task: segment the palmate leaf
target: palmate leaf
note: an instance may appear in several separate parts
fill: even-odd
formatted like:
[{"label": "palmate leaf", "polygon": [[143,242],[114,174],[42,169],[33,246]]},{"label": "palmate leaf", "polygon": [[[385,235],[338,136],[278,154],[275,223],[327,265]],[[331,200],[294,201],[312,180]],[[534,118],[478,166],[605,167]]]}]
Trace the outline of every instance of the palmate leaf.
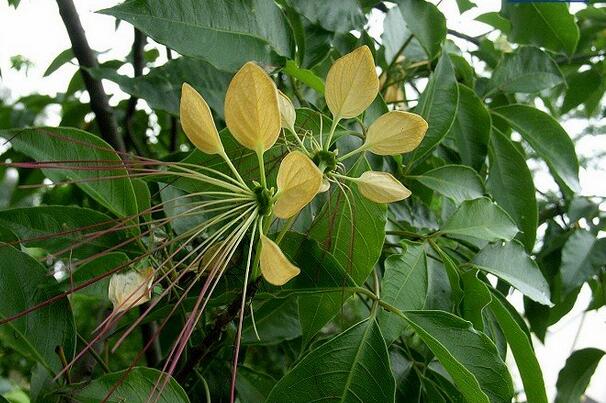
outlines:
[{"label": "palmate leaf", "polygon": [[279,7],[272,0],[254,0],[247,2],[226,2],[222,0],[210,0],[202,3],[189,0],[129,0],[119,5],[101,12],[129,22],[155,40],[184,55],[200,58],[222,70],[234,72],[249,60],[269,65],[280,60],[280,56],[292,59],[294,55],[294,43],[290,26]]},{"label": "palmate leaf", "polygon": [[395,397],[395,383],[390,369],[388,352],[379,327],[373,317],[355,325],[317,348],[301,359],[298,364],[277,383],[266,400],[267,403],[324,401],[331,402],[369,402],[384,403],[393,402]]}]

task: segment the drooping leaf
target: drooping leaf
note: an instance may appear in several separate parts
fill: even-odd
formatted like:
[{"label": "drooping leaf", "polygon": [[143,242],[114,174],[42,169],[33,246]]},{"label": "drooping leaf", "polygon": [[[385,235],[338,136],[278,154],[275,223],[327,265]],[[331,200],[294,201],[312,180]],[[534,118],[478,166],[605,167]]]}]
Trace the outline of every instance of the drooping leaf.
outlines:
[{"label": "drooping leaf", "polygon": [[488,286],[477,277],[478,272],[475,270],[470,270],[465,272],[460,276],[463,284],[464,294],[462,304],[462,314],[463,318],[471,322],[476,330],[483,331],[484,329],[484,324],[483,311],[490,303],[492,299]]},{"label": "drooping leaf", "polygon": [[255,325],[259,336],[258,340],[251,320],[247,320],[243,325],[242,338],[242,343],[249,344],[272,345],[287,340],[291,340],[301,336],[301,326],[299,321],[298,308],[298,299],[294,297],[282,299],[273,298],[254,303],[254,313]]},{"label": "drooping leaf", "polygon": [[[0,326],[3,342],[11,346],[24,355],[38,362],[54,375],[63,367],[56,349],[62,348],[68,360],[74,355],[76,344],[76,334],[74,320],[70,305],[67,299],[62,299],[52,304],[48,305],[17,319]],[[2,265],[0,272],[0,318],[4,319],[17,314],[39,303],[46,301],[56,295],[52,290],[56,290],[56,281],[43,266],[30,256],[6,244],[0,244],[0,261]]]},{"label": "drooping leaf", "polygon": [[606,239],[597,239],[591,232],[584,230],[577,230],[567,240],[562,250],[560,272],[562,283],[562,292],[564,296],[581,285],[591,277],[598,273],[606,260]]},{"label": "drooping leaf", "polygon": [[[0,137],[8,139],[16,150],[38,161],[50,163],[51,167],[43,169],[44,174],[54,181],[75,180],[80,188],[96,201],[120,217],[135,215],[138,211],[136,198],[132,184],[127,175],[127,170],[121,166],[122,161],[111,147],[104,141],[98,137],[84,131],[70,128],[41,127],[34,128],[6,130],[0,131]],[[52,167],[52,161],[69,161],[57,163],[58,168]],[[111,176],[111,181],[105,178]],[[85,169],[71,169],[80,167]]]},{"label": "drooping leaf", "polygon": [[511,30],[511,23],[497,12],[487,12],[476,17],[475,20],[482,22],[495,28],[506,34],[508,34]]},{"label": "drooping leaf", "polygon": [[526,253],[522,245],[515,241],[502,245],[498,243],[489,245],[484,248],[473,258],[472,262],[477,268],[490,273],[502,279],[510,284],[531,299],[544,305],[551,305],[549,286],[535,261],[530,258]]},{"label": "drooping leaf", "polygon": [[557,121],[547,114],[533,107],[519,104],[500,107],[494,110],[495,115],[502,118],[529,143],[548,165],[553,175],[564,183],[573,192],[579,191],[578,168],[578,162],[573,141]]},{"label": "drooping leaf", "polygon": [[483,183],[479,175],[472,169],[463,165],[445,165],[415,176],[414,178],[431,189],[451,199],[456,203],[459,204],[467,200],[472,200],[483,196],[485,192]]},{"label": "drooping leaf", "polygon": [[[408,244],[405,253],[401,255],[393,255],[385,260],[385,272],[381,284],[381,299],[401,310],[419,310],[423,308],[426,300],[428,287],[428,277],[426,257],[423,245],[417,244]],[[405,322],[399,318],[385,311],[381,311],[378,316],[378,322],[388,345],[392,343],[402,332],[406,326]]]},{"label": "drooping leaf", "polygon": [[504,362],[500,358],[494,344],[485,334],[478,332],[472,328],[470,323],[459,318],[449,313],[440,311],[407,311],[405,315],[410,324],[448,372],[456,385],[467,400],[474,402],[510,402],[513,395],[513,389],[511,377]]},{"label": "drooping leaf", "polygon": [[528,46],[524,46],[517,49],[512,53],[505,54],[493,73],[490,84],[491,89],[511,93],[534,93],[557,86],[558,85],[564,83],[564,78],[556,62],[545,52],[536,47]]},{"label": "drooping leaf", "polygon": [[109,402],[118,402],[123,401],[134,402],[147,401],[152,395],[158,402],[167,403],[187,403],[190,401],[182,387],[171,377],[159,397],[157,384],[158,380],[163,383],[166,375],[155,369],[143,367],[135,367],[125,374],[128,370],[109,373],[97,378],[82,388],[77,390],[76,395],[77,402],[88,403],[98,402],[104,399],[108,393],[112,392]]},{"label": "drooping leaf", "polygon": [[357,324],[320,346],[301,359],[296,366],[279,381],[268,396],[266,402],[307,402],[312,401],[369,402],[385,403],[394,401],[395,393],[395,382],[390,370],[388,352],[379,327],[375,320],[371,318]]},{"label": "drooping leaf", "polygon": [[466,86],[459,84],[459,103],[454,124],[451,129],[451,134],[454,136],[459,154],[463,163],[470,166],[477,171],[480,171],[485,162],[490,134],[491,126],[491,121],[489,113],[483,102],[472,89]]},{"label": "drooping leaf", "polygon": [[571,15],[566,4],[529,3],[519,4],[507,3],[501,12],[510,20],[512,28],[508,37],[511,41],[523,44],[537,45],[558,52],[566,53],[571,56],[576,48],[579,38],[579,31],[573,15]]},{"label": "drooping leaf", "polygon": [[446,20],[444,16],[435,5],[424,0],[398,0],[397,3],[401,11],[403,17],[409,29],[419,41],[425,50],[430,59],[435,58],[439,53],[446,36]]},{"label": "drooping leaf", "polygon": [[[403,18],[401,10],[398,6],[389,9],[384,19],[383,26],[382,42],[385,48],[385,60],[389,64],[395,63],[396,59],[399,55],[403,55],[406,59],[415,61],[424,60],[428,57],[419,42],[408,29],[406,23]],[[403,46],[408,42],[407,47]]]},{"label": "drooping leaf", "polygon": [[226,3],[221,0],[213,0],[199,3],[182,0],[167,2],[163,0],[130,0],[111,8],[100,11],[128,22],[158,42],[165,45],[183,55],[196,57],[205,60],[214,66],[225,71],[234,72],[245,62],[253,60],[260,63],[272,64],[278,61],[277,55],[291,58],[295,55],[291,30],[285,17],[280,9],[272,0],[255,0],[248,2],[236,2]]},{"label": "drooping leaf", "polygon": [[421,96],[415,112],[421,115],[429,124],[429,128],[423,140],[418,148],[411,153],[413,161],[419,160],[433,150],[444,138],[452,127],[456,117],[459,97],[459,89],[451,62],[445,51],[440,58],[438,64]]},{"label": "drooping leaf", "polygon": [[538,225],[538,211],[532,175],[526,163],[526,159],[507,137],[494,127],[490,140],[489,154],[490,168],[488,173],[487,184],[490,193],[503,209],[508,212],[521,231],[519,237],[528,252],[532,251],[536,237],[536,229]]},{"label": "drooping leaf", "polygon": [[531,339],[529,333],[523,320],[506,299],[494,291],[492,301],[489,306],[504,334],[511,349],[523,382],[526,398],[530,402],[547,403],[547,397],[541,368],[535,354]]},{"label": "drooping leaf", "polygon": [[556,403],[580,402],[585,391],[600,361],[606,352],[595,348],[584,348],[586,349],[577,350],[570,355],[566,361],[565,365],[559,373],[557,383],[557,394],[555,400]]},{"label": "drooping leaf", "polygon": [[477,199],[464,201],[441,228],[441,232],[453,235],[465,236],[469,236],[489,241],[504,240],[510,240],[514,237],[518,230],[513,221],[505,211],[485,196]]}]

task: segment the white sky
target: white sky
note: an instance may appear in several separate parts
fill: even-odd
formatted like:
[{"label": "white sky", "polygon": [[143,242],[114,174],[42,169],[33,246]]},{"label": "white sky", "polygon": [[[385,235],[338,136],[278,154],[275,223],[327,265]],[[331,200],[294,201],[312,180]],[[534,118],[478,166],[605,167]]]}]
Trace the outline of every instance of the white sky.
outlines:
[{"label": "white sky", "polygon": [[[43,78],[43,73],[57,54],[71,46],[54,1],[42,0],[22,0],[17,11],[7,6],[5,1],[0,1],[0,69],[2,73],[0,80],[0,97],[12,99],[34,93],[53,95],[66,89],[70,79],[77,69],[74,65],[64,66],[49,77]],[[554,397],[557,376],[571,350],[587,347],[596,347],[606,350],[606,309],[586,313],[583,321],[583,311],[591,299],[589,288],[584,288],[574,309],[549,331],[545,346],[535,339],[535,349],[542,366],[549,396]],[[115,0],[75,0],[84,27],[91,47],[98,51],[108,51],[100,56],[101,61],[124,57],[129,53],[132,42],[132,27],[123,22],[116,31],[114,18],[93,12],[120,3]],[[446,15],[448,27],[474,36],[487,32],[490,27],[472,20],[478,15],[490,11],[499,11],[501,0],[474,0],[481,6],[459,16],[455,0],[443,0],[438,7]],[[606,195],[606,170],[602,167],[593,167],[586,170],[581,168],[580,178],[583,195]],[[606,402],[606,358],[597,370],[589,389],[589,396],[598,401]],[[606,150],[606,134],[588,137],[577,143],[577,154],[587,156]],[[22,72],[10,70],[10,57],[18,53],[34,63],[27,76]],[[575,119],[563,122],[564,127],[573,135],[582,132],[588,121]],[[382,12],[372,13],[370,33],[378,39],[382,31]],[[554,185],[548,173],[539,171],[534,179],[540,189],[552,189]],[[107,91],[116,95],[110,100],[113,105],[125,97],[113,83],[104,82]],[[509,298],[518,307],[522,307],[520,294],[515,294]],[[464,50],[475,48],[464,41],[455,39],[456,43]],[[58,124],[58,118],[50,112],[48,124]],[[573,341],[582,320],[582,325],[574,346]],[[165,60],[162,55],[160,62]],[[130,73],[126,70],[120,73]]]}]

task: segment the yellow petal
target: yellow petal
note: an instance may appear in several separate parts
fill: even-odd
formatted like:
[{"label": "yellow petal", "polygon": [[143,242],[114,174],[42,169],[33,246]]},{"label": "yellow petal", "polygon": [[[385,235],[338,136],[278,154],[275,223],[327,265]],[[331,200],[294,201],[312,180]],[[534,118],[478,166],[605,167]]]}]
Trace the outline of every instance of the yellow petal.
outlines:
[{"label": "yellow petal", "polygon": [[326,102],[333,116],[340,118],[347,118],[356,117],[366,110],[378,94],[379,86],[379,81],[376,72],[373,57],[369,48],[365,45],[336,60],[329,71],[326,79],[325,96]]},{"label": "yellow petal", "polygon": [[278,286],[284,285],[291,279],[300,273],[300,269],[291,263],[282,252],[278,245],[270,239],[264,235],[261,235],[261,243],[260,266],[262,275],[270,284]]},{"label": "yellow petal", "polygon": [[280,132],[280,115],[277,90],[272,80],[261,68],[252,62],[248,62],[235,74],[227,90],[225,101],[225,118],[227,126],[236,140],[246,148],[256,151],[264,151],[270,148],[276,141]]},{"label": "yellow petal", "polygon": [[224,152],[223,146],[216,128],[209,106],[200,94],[192,87],[188,83],[183,83],[180,105],[180,119],[183,130],[191,142],[200,150],[208,154],[220,154]]},{"label": "yellow petal", "polygon": [[368,199],[377,203],[391,203],[405,199],[410,196],[411,192],[405,187],[394,177],[389,173],[373,171],[366,171],[359,178],[355,179],[357,183],[359,191]]},{"label": "yellow petal", "polygon": [[328,191],[330,188],[330,182],[325,178],[323,178],[321,187],[320,188],[318,192],[321,193]]},{"label": "yellow petal", "polygon": [[274,213],[277,217],[285,219],[289,218],[297,213],[311,201],[319,191],[322,185],[323,174],[309,157],[299,151],[293,151],[286,156],[282,161],[279,168],[277,177],[278,197],[274,207]]},{"label": "yellow petal", "polygon": [[109,282],[108,297],[114,307],[114,311],[118,312],[127,310],[144,303],[150,300],[151,296],[151,288],[154,276],[154,270],[150,267],[142,271],[132,270],[126,273],[120,273],[112,275]]},{"label": "yellow petal", "polygon": [[368,130],[363,148],[379,155],[394,155],[404,153],[411,151],[417,147],[423,139],[428,127],[427,122],[419,115],[412,113],[400,111],[391,111],[379,117],[373,122]]},{"label": "yellow petal", "polygon": [[291,101],[282,91],[278,90],[278,100],[281,119],[281,127],[289,130],[293,132],[295,131],[294,127],[296,119],[296,112],[294,106]]}]

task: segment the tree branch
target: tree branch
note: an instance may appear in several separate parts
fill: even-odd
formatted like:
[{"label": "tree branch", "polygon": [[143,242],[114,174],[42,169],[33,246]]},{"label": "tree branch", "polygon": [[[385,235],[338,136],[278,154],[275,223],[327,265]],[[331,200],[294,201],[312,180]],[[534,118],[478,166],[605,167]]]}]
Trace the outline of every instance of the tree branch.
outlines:
[{"label": "tree branch", "polygon": [[[134,77],[138,77],[142,75],[144,66],[144,48],[146,41],[146,37],[142,32],[135,28],[134,29],[134,39],[132,49],[132,61],[134,72]],[[137,97],[133,95],[129,98],[124,121],[124,126],[129,140],[139,155],[144,155],[144,151],[143,148],[132,129],[132,120],[134,116],[138,99]]]},{"label": "tree branch", "polygon": [[479,47],[480,43],[480,40],[476,38],[460,32],[451,29],[447,29],[447,33],[451,35],[465,40]]},{"label": "tree branch", "polygon": [[57,4],[59,8],[59,12],[64,23],[72,45],[72,49],[81,67],[80,72],[89,95],[91,108],[95,115],[102,137],[119,152],[126,152],[125,144],[119,132],[113,112],[109,105],[108,98],[104,91],[101,81],[95,79],[87,72],[85,68],[93,68],[98,66],[97,60],[88,43],[76,9],[72,0],[57,0]]}]

